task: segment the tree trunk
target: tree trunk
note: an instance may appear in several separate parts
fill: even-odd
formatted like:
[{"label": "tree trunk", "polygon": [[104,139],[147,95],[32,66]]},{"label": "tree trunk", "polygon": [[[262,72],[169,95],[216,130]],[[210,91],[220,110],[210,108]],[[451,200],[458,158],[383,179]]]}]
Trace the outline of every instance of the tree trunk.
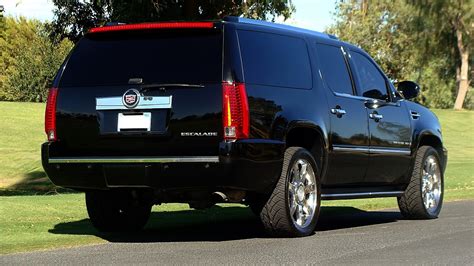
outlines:
[{"label": "tree trunk", "polygon": [[460,55],[461,61],[460,73],[459,77],[457,97],[454,106],[454,110],[461,110],[468,90],[469,84],[468,76],[469,56],[469,49],[466,49],[463,43],[461,30],[457,29],[456,31],[457,39],[457,44]]},{"label": "tree trunk", "polygon": [[193,20],[197,18],[198,16],[198,5],[196,0],[185,0],[184,3],[184,15],[186,20]]}]

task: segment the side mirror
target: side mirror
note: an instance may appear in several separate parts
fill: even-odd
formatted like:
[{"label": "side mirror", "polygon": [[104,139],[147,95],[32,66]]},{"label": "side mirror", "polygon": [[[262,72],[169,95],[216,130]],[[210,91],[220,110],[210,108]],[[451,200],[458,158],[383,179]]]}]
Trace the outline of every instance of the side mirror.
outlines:
[{"label": "side mirror", "polygon": [[406,99],[413,99],[417,97],[419,95],[420,89],[419,85],[417,83],[410,81],[403,81],[399,83],[398,84],[397,89],[400,94]]}]

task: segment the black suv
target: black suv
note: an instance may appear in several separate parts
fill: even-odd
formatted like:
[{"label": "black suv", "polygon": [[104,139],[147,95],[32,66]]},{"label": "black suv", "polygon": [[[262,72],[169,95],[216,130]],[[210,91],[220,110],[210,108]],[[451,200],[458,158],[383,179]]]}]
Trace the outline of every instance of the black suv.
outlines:
[{"label": "black suv", "polygon": [[397,90],[369,55],[359,48],[340,41],[331,35],[270,23],[234,17],[227,17],[221,21],[120,24],[94,28],[81,39],[59,70],[48,96],[45,127],[48,141],[41,146],[43,167],[55,185],[85,191],[88,214],[94,226],[102,231],[140,230],[148,220],[152,205],[171,202],[189,203],[192,208],[206,208],[220,202],[247,204],[260,217],[268,233],[275,236],[304,236],[312,233],[316,225],[322,200],[380,197],[397,197],[401,213],[408,218],[436,218],[441,210],[443,195],[443,176],[448,154],[443,146],[439,121],[427,108],[407,100],[418,96],[419,88],[414,82],[400,82]]}]

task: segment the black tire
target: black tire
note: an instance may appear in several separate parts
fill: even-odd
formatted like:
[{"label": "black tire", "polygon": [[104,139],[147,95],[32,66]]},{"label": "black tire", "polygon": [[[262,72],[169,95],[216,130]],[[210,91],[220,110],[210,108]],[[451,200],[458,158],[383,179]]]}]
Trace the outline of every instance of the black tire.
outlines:
[{"label": "black tire", "polygon": [[89,217],[94,227],[101,232],[114,232],[137,231],[142,229],[145,225],[150,217],[152,205],[134,198],[131,192],[94,191],[86,192],[86,204]]},{"label": "black tire", "polygon": [[[265,229],[270,236],[279,237],[298,237],[307,236],[313,233],[319,216],[321,194],[319,173],[318,168],[313,157],[306,149],[299,147],[290,147],[285,152],[282,170],[281,174],[274,190],[264,205],[260,213],[260,217]],[[293,167],[301,158],[310,164],[314,173],[315,180],[314,188],[316,188],[314,197],[316,201],[316,205],[311,219],[308,219],[309,224],[303,227],[297,225],[290,210],[290,199],[289,184]]]},{"label": "black tire", "polygon": [[[438,153],[433,147],[427,146],[421,146],[417,151],[414,166],[409,184],[405,191],[404,195],[398,198],[398,205],[401,213],[405,218],[412,219],[434,219],[438,217],[442,207],[444,191],[444,179],[442,165],[441,165]],[[434,208],[427,208],[425,205],[423,195],[423,170],[425,166],[425,162],[428,163],[426,160],[434,158],[436,164],[439,170],[439,175],[440,189],[437,190],[441,192],[437,204]]]}]

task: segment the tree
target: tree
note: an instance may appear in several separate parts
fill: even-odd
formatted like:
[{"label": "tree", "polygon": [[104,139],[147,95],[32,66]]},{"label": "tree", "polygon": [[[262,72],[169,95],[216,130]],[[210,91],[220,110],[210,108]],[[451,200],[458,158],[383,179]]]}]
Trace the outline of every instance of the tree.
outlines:
[{"label": "tree", "polygon": [[421,94],[417,101],[430,107],[441,108],[449,108],[453,106],[456,89],[456,72],[458,64],[457,58],[455,36],[450,31],[437,29],[440,19],[433,16],[423,15],[418,6],[411,0],[381,0],[377,1],[363,0],[347,0],[338,3],[335,15],[336,23],[327,30],[341,39],[358,45],[372,55],[389,77],[395,80],[413,80],[419,82],[422,88]]},{"label": "tree", "polygon": [[456,67],[458,88],[454,109],[462,109],[469,87],[470,82],[469,75],[469,58],[473,48],[472,42],[474,41],[472,33],[474,29],[474,0],[413,0],[414,3],[422,16],[429,16],[434,22],[433,32],[436,38],[442,38],[453,39],[457,49],[455,53],[451,48],[451,54],[456,57],[458,62]]},{"label": "tree", "polygon": [[21,17],[17,19],[9,17],[5,17],[5,26],[0,43],[0,49],[2,52],[0,70],[0,100],[17,101],[46,101],[46,95],[57,70],[72,47],[72,43],[67,40],[54,44],[50,41],[45,25],[39,21],[35,20],[31,20]]},{"label": "tree", "polygon": [[118,0],[86,0],[82,1],[76,0],[52,0],[56,7],[54,11],[54,19],[50,26],[52,30],[51,38],[56,39],[68,38],[75,42],[86,32],[92,27],[103,25],[107,22],[117,22],[132,23],[156,21],[187,20],[201,20],[218,19],[228,15],[249,17],[257,19],[274,20],[276,16],[282,16],[286,19],[291,16],[295,9],[290,0],[138,0],[134,1]]}]

